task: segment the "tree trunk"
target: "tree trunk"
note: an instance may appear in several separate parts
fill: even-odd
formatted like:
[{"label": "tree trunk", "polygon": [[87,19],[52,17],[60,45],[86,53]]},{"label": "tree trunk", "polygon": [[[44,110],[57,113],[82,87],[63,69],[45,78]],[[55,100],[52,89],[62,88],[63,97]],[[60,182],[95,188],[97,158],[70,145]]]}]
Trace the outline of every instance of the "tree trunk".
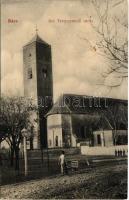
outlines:
[{"label": "tree trunk", "polygon": [[14,163],[14,149],[15,148],[11,147],[10,160],[10,166],[13,167]]},{"label": "tree trunk", "polygon": [[19,170],[19,147],[15,147],[15,170]]}]

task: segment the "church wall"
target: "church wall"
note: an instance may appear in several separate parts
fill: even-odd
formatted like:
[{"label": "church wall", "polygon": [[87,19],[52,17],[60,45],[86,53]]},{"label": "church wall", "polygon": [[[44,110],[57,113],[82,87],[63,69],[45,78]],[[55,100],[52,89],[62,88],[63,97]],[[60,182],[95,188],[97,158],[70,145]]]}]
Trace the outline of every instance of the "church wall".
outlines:
[{"label": "church wall", "polygon": [[[78,139],[77,143],[78,142],[79,142],[83,140],[87,140],[88,139],[90,134],[88,125],[90,124],[91,120],[90,119],[89,115],[88,117],[87,116],[86,114],[73,114],[72,117],[72,123],[73,135],[76,135]],[[89,120],[90,122],[87,123],[87,117],[88,119],[89,117]]]},{"label": "church wall", "polygon": [[105,147],[106,146],[102,147],[96,146],[95,147],[83,146],[85,145],[81,146],[81,154],[84,155],[96,156],[101,155],[113,155],[114,157],[116,150],[118,154],[118,150],[119,152],[120,150],[125,153],[126,156],[128,156],[128,145],[120,145]]},{"label": "church wall", "polygon": [[112,130],[104,130],[104,141],[105,139],[104,143],[105,141],[105,146],[109,147],[107,146],[113,146],[113,137]]},{"label": "church wall", "polygon": [[60,114],[54,114],[56,115],[51,115],[47,117],[47,134],[48,148],[62,147],[63,146],[62,137],[62,119]]},{"label": "church wall", "polygon": [[[76,138],[72,133],[72,120],[70,115],[68,114],[54,114],[56,115],[51,115],[47,117],[47,136],[48,146],[49,148],[66,147],[76,147]],[[58,137],[58,147],[56,144],[56,137]]]},{"label": "church wall", "polygon": [[106,147],[110,146],[113,146],[113,139],[112,130],[103,130],[105,131],[101,130],[99,131],[97,131],[93,132],[94,138],[94,146],[108,146]]},{"label": "church wall", "polygon": [[73,147],[77,147],[77,143],[76,138],[72,133],[71,138],[72,142],[71,146]]},{"label": "church wall", "polygon": [[72,118],[70,114],[62,114],[62,133],[63,137],[62,135],[63,139],[63,147],[75,147],[76,145],[76,139],[73,134],[72,129]]}]

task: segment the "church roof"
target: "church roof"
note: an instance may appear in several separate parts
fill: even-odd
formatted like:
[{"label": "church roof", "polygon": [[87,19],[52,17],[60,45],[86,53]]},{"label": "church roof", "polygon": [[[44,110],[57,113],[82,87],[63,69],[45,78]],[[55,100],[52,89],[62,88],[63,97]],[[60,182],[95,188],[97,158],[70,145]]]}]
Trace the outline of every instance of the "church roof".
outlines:
[{"label": "church roof", "polygon": [[102,118],[102,116],[99,121],[98,119],[97,126],[95,127],[99,127],[101,129],[102,128],[106,130],[112,130],[113,128],[111,124],[110,124],[108,119],[107,121],[105,117]]},{"label": "church roof", "polygon": [[34,42],[36,42],[44,44],[48,46],[51,46],[43,40],[37,33],[25,46],[26,46]]},{"label": "church roof", "polygon": [[65,102],[63,100],[62,96],[60,96],[52,108],[47,114],[47,115],[60,114],[70,114],[71,112],[69,108]]},{"label": "church roof", "polygon": [[95,114],[99,110],[101,113],[103,109],[108,109],[108,106],[113,106],[117,103],[118,105],[122,103],[123,105],[127,106],[127,100],[116,99],[103,97],[98,97],[82,95],[70,94],[65,94],[61,95],[53,106],[51,110],[48,112],[46,116],[56,114],[69,114],[67,113],[76,114]]}]

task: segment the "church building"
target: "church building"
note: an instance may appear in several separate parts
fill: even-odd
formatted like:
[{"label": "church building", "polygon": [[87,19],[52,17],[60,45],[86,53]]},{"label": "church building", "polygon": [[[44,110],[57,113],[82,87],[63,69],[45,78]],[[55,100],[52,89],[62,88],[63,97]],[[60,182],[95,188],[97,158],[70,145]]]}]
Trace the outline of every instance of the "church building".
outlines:
[{"label": "church building", "polygon": [[48,145],[48,148],[72,147],[76,147],[83,142],[91,146],[108,146],[116,144],[127,144],[127,101],[118,99],[86,96],[84,95],[64,94],[60,96],[56,103],[53,106],[53,86],[52,65],[51,46],[40,38],[38,34],[36,34],[29,43],[26,44],[23,48],[24,77],[24,95],[26,99],[31,97],[38,108],[38,113],[33,113],[31,117],[33,121],[35,118],[37,121],[32,128],[32,136],[30,140],[30,149],[35,149],[46,148]]},{"label": "church building", "polygon": [[127,144],[127,101],[118,99],[97,97],[87,96],[83,95],[65,94],[60,96],[56,103],[55,103],[50,111],[46,114],[47,120],[48,148],[71,147],[76,147],[82,143],[84,143],[89,146],[106,146],[119,145],[123,144],[123,145]]}]

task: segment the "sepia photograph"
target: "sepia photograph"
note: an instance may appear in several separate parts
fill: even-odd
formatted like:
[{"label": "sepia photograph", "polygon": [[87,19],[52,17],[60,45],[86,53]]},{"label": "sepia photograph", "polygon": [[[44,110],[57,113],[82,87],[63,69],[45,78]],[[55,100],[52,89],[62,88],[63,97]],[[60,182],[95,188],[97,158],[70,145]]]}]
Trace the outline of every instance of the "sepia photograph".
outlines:
[{"label": "sepia photograph", "polygon": [[1,0],[1,57],[0,80],[0,199],[127,199],[128,173],[128,0]]}]

